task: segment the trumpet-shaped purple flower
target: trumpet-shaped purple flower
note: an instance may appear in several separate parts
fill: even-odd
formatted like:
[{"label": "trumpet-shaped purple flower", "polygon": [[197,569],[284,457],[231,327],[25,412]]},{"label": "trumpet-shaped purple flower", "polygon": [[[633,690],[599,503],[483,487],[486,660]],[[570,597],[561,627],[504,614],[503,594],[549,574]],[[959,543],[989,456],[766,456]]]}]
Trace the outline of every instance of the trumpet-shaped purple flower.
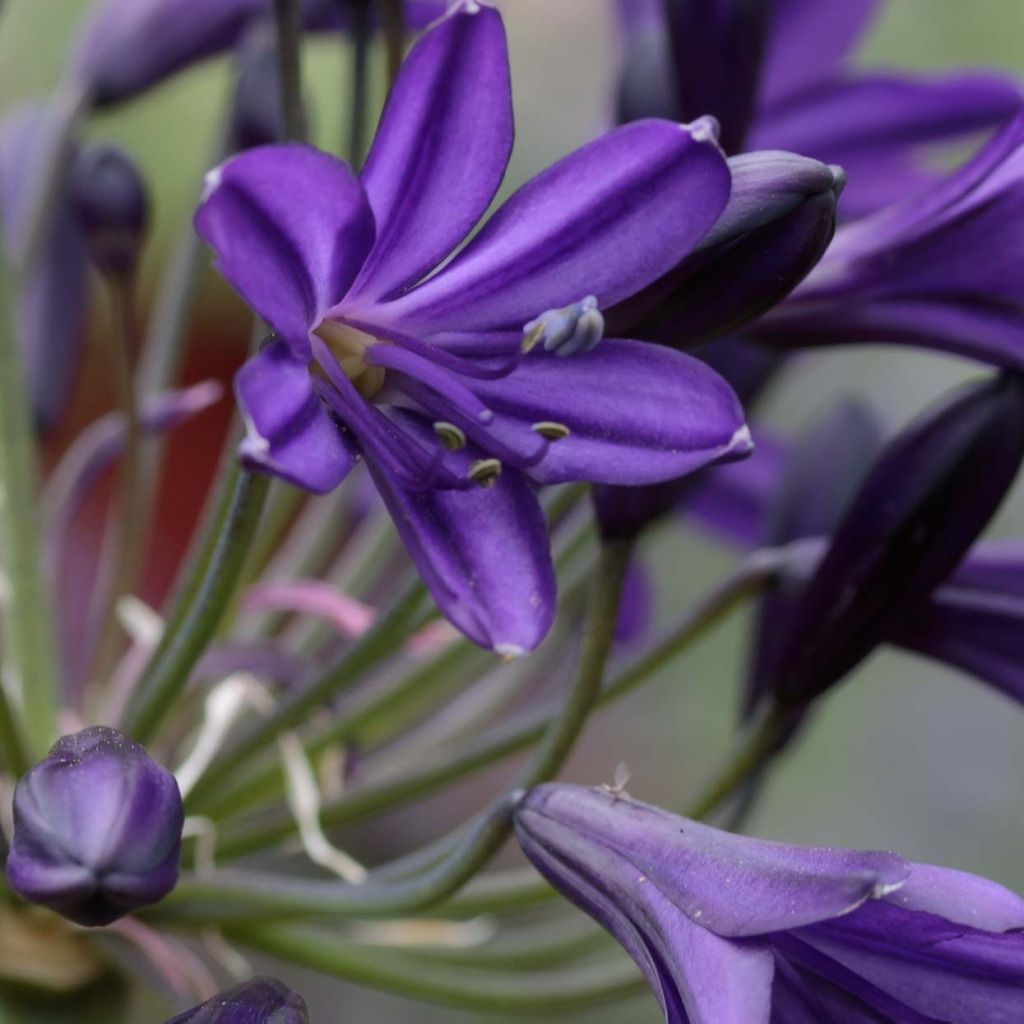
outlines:
[{"label": "trumpet-shaped purple flower", "polygon": [[1019,272],[1023,249],[1018,226],[1024,207],[1024,117],[1014,120],[971,161],[930,188],[861,222],[841,228],[825,257],[790,297],[755,328],[758,338],[777,346],[829,344],[839,342],[883,342],[925,346],[1006,367],[1024,367],[1024,289]]},{"label": "trumpet-shaped purple flower", "polygon": [[445,262],[487,210],[504,174],[513,135],[505,31],[496,10],[470,1],[457,6],[415,45],[395,85],[361,177],[340,161],[301,144],[260,149],[239,156],[210,173],[208,193],[196,216],[197,230],[216,252],[218,269],[275,331],[278,338],[241,368],[235,388],[249,427],[241,452],[245,462],[317,493],[333,489],[363,456],[413,558],[444,613],[475,641],[508,653],[532,649],[546,633],[553,613],[554,582],[545,529],[533,485],[578,480],[627,484],[658,482],[750,449],[741,408],[729,387],[703,363],[675,352],[629,340],[605,339],[593,348],[595,315],[644,288],[681,260],[709,230],[727,203],[730,174],[707,121],[690,127],[655,120],[627,126],[575,152],[521,188],[453,258]]},{"label": "trumpet-shaped purple flower", "polygon": [[845,167],[852,181],[842,208],[847,216],[862,216],[907,195],[935,177],[925,158],[929,147],[996,128],[1019,111],[1023,96],[1017,83],[990,73],[968,73],[927,80],[887,73],[852,73],[846,61],[881,5],[877,0],[774,0],[672,0],[667,24],[661,0],[618,0],[626,46],[618,109],[621,121],[654,115],[686,118],[707,112],[721,119],[726,149],[786,149]]},{"label": "trumpet-shaped purple flower", "polygon": [[281,982],[269,977],[256,977],[216,996],[201,1005],[171,1019],[165,1024],[307,1024],[309,1018],[305,1001]]},{"label": "trumpet-shaped purple flower", "polygon": [[162,900],[177,883],[183,820],[182,800],[174,776],[147,756],[143,748],[111,728],[96,727],[59,739],[45,759],[37,764],[17,784],[14,800],[14,833],[6,871],[11,888],[26,899],[47,907],[75,922],[87,926],[104,926],[131,912]]},{"label": "trumpet-shaped purple flower", "polygon": [[[106,105],[130,99],[196,62],[234,48],[255,21],[270,15],[268,0],[98,0],[82,28],[73,74],[97,105]],[[350,20],[345,0],[302,0],[302,14],[307,31],[344,29]],[[422,27],[444,12],[444,0],[406,0],[406,16],[409,27]]]},{"label": "trumpet-shaped purple flower", "polygon": [[516,832],[525,854],[554,887],[610,931],[644,972],[669,1024],[1008,1024],[1024,1017],[1024,900],[993,882],[958,871],[907,862],[896,854],[788,845],[736,836],[602,790],[550,783],[529,791],[516,812]]}]

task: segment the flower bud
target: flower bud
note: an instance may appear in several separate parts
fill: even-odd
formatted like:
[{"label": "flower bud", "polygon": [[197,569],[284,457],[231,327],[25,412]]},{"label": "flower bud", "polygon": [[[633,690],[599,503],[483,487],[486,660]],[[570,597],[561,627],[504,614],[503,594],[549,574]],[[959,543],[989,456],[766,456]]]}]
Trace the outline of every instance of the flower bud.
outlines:
[{"label": "flower bud", "polygon": [[104,275],[125,275],[134,269],[148,224],[148,193],[139,169],[129,155],[116,146],[105,144],[86,148],[77,159],[73,170],[71,187],[73,205],[93,263]]},{"label": "flower bud", "polygon": [[242,48],[235,91],[231,130],[233,147],[239,150],[277,143],[284,139],[284,116],[279,79],[279,69],[275,34],[270,24],[261,21],[250,31]]},{"label": "flower bud", "polygon": [[833,534],[827,550],[793,610],[791,625],[768,687],[782,706],[799,707],[814,699],[850,671],[880,643],[891,640],[904,622],[921,610],[934,589],[945,580],[992,517],[1015,478],[1024,455],[1024,380],[1005,374],[965,388],[937,408],[919,418],[889,443],[865,480]]},{"label": "flower bud", "polygon": [[59,739],[47,756],[18,781],[14,798],[14,833],[6,870],[11,888],[28,901],[46,906],[79,925],[104,926],[137,909],[160,901],[173,889],[177,881],[183,820],[183,805],[175,777],[147,755],[143,748],[112,728],[96,727]]},{"label": "flower bud", "polygon": [[697,248],[671,272],[637,296],[608,311],[609,333],[658,341],[678,347],[692,346],[735,330],[766,312],[790,293],[816,265],[830,243],[835,230],[837,203],[846,179],[841,169],[786,152],[764,151],[729,159],[733,188],[725,210]]},{"label": "flower bud", "polygon": [[309,1018],[306,1005],[302,997],[275,979],[267,977],[256,977],[216,996],[207,1002],[169,1020],[165,1024],[307,1024]]}]

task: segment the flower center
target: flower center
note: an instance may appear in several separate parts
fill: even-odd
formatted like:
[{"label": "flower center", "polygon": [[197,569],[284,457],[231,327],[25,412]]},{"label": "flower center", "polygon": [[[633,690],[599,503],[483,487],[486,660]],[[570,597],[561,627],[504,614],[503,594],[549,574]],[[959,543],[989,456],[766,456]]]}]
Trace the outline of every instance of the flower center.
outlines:
[{"label": "flower center", "polygon": [[342,322],[324,320],[315,332],[326,344],[337,360],[340,367],[356,389],[365,399],[371,399],[381,390],[385,379],[385,370],[368,362],[366,358],[367,352],[372,346],[383,343],[378,338]]}]

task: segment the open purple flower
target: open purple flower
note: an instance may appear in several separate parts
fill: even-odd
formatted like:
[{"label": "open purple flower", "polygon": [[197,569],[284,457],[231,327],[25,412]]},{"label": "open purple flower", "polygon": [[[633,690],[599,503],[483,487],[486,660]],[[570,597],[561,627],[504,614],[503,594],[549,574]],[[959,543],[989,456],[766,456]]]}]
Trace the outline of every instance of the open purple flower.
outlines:
[{"label": "open purple flower", "polygon": [[18,781],[14,798],[14,832],[6,873],[12,889],[29,901],[46,906],[74,922],[89,926],[104,926],[131,912],[162,900],[177,883],[184,809],[174,775],[151,759],[140,746],[111,728],[96,727],[59,739],[47,756]]},{"label": "open purple flower", "polygon": [[896,854],[786,845],[732,835],[603,790],[551,783],[529,791],[516,812],[516,832],[525,854],[554,887],[610,931],[642,969],[670,1024],[1006,1024],[1024,1016],[1024,900],[993,882],[954,870],[908,863]]},{"label": "open purple flower", "polygon": [[642,289],[679,262],[713,225],[729,198],[729,172],[707,121],[690,127],[655,120],[630,125],[581,148],[525,185],[446,263],[489,206],[505,172],[513,135],[506,43],[500,16],[484,3],[460,4],[416,43],[394,87],[361,177],[340,161],[301,144],[251,150],[210,172],[208,193],[196,216],[197,231],[214,248],[221,271],[278,336],[240,370],[235,387],[249,428],[240,453],[247,464],[317,493],[335,488],[363,456],[413,558],[444,613],[473,640],[508,654],[532,649],[547,632],[553,611],[554,582],[545,528],[533,485],[577,480],[638,485],[673,478],[751,447],[740,407],[730,387],[703,363],[667,349],[627,340],[595,341],[592,322],[599,311]]},{"label": "open purple flower", "polygon": [[1024,284],[1018,271],[1024,254],[1018,225],[1024,208],[1024,119],[1015,119],[974,158],[934,186],[864,220],[840,229],[825,257],[790,297],[753,328],[762,341],[782,347],[853,342],[880,342],[917,345],[966,356],[999,366],[1024,367]]},{"label": "open purple flower", "polygon": [[308,1024],[308,1013],[305,1001],[281,982],[269,977],[256,977],[216,996],[201,1005],[171,1019],[165,1024]]},{"label": "open purple flower", "polygon": [[[127,100],[200,60],[233,49],[256,20],[270,16],[271,6],[266,0],[99,0],[85,21],[75,60],[75,76],[98,106]],[[349,14],[345,0],[303,0],[303,14],[306,30],[334,30],[347,27]],[[444,12],[445,0],[406,0],[406,16],[409,27],[422,27]]]},{"label": "open purple flower", "polygon": [[888,73],[852,73],[846,60],[881,6],[878,0],[764,0],[671,0],[669,24],[665,19],[663,0],[618,0],[626,49],[618,109],[621,121],[654,115],[685,118],[707,113],[723,121],[723,141],[730,153],[747,149],[786,149],[845,167],[851,182],[842,207],[846,216],[861,216],[903,197],[935,178],[926,158],[929,148],[996,128],[1019,111],[1023,96],[1016,82],[988,73],[965,73],[929,80]]}]

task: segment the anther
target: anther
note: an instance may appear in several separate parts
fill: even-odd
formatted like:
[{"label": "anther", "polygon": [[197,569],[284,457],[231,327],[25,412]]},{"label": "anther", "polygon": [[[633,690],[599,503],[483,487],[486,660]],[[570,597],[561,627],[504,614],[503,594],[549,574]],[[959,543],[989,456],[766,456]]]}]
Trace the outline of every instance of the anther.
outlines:
[{"label": "anther", "polygon": [[554,421],[542,421],[532,425],[531,430],[548,440],[553,441],[562,440],[570,436],[571,432],[569,428],[565,425]]},{"label": "anther", "polygon": [[527,352],[542,341],[546,351],[562,356],[573,355],[589,351],[594,348],[603,336],[605,324],[596,297],[591,295],[563,308],[546,311],[537,318],[524,326],[523,352]]},{"label": "anther", "polygon": [[489,458],[474,461],[469,467],[467,476],[470,480],[482,487],[488,488],[494,485],[502,471],[502,464],[498,459]]},{"label": "anther", "polygon": [[444,447],[451,452],[462,450],[466,445],[468,441],[463,431],[453,424],[442,421],[433,423],[433,429]]}]

